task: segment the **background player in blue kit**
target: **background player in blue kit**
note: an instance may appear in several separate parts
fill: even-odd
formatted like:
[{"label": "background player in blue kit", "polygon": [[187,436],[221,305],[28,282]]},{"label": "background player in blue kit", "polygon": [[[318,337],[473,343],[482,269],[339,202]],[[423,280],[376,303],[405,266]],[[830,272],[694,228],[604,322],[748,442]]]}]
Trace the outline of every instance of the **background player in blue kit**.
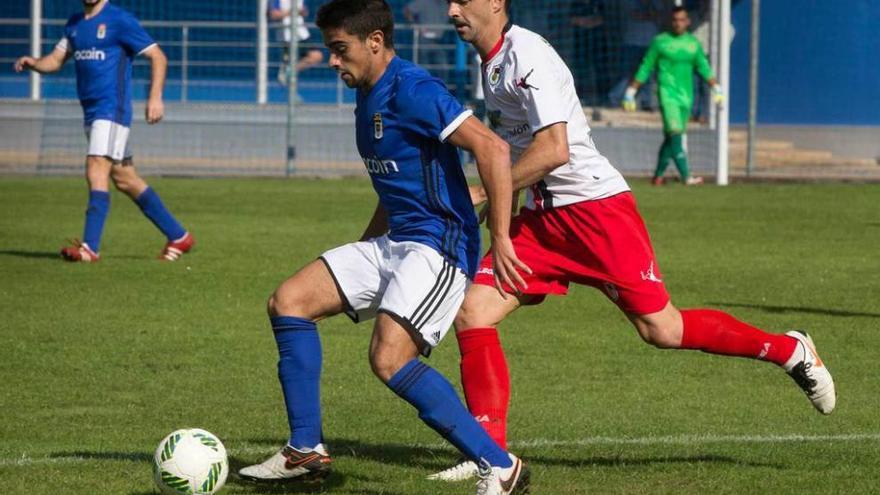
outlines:
[{"label": "background player in blue kit", "polygon": [[75,59],[78,95],[84,112],[86,135],[89,143],[86,165],[86,176],[89,187],[89,199],[82,242],[74,241],[74,245],[63,248],[61,254],[68,261],[94,262],[99,260],[100,241],[110,202],[109,179],[121,191],[130,197],[165,236],[168,240],[159,258],[173,261],[192,248],[195,240],[168,211],[157,194],[136,172],[128,144],[129,130],[132,118],[132,95],[131,78],[133,57],[142,55],[151,61],[151,84],[146,109],[146,120],[150,125],[159,122],[164,114],[162,95],[167,65],[166,56],[132,14],[103,0],[82,0],[84,12],[72,15],[64,27],[64,35],[51,53],[38,59],[25,56],[15,62],[15,71],[29,69],[42,73],[58,72],[69,58]]},{"label": "background player in blue kit", "polygon": [[461,106],[443,84],[423,69],[394,55],[393,20],[389,6],[382,0],[333,0],[319,9],[316,22],[330,51],[330,65],[348,86],[357,89],[356,144],[380,201],[360,241],[329,250],[281,284],[268,301],[268,311],[280,356],[278,368],[291,434],[287,445],[265,462],[241,469],[242,478],[257,481],[303,480],[324,477],[331,463],[323,441],[319,387],[322,356],[316,321],[344,312],[356,322],[376,317],[369,354],[372,370],[391,390],[419,410],[419,417],[482,468],[477,494],[509,494],[525,487],[529,479],[521,461],[498,446],[467,411],[451,384],[442,375],[418,359],[419,353],[427,356],[445,335],[475,273],[480,249],[479,227],[456,146],[473,152],[489,198],[489,217],[497,288],[502,282],[522,285],[517,269],[529,270],[514,255],[508,233],[512,195],[509,147]]}]

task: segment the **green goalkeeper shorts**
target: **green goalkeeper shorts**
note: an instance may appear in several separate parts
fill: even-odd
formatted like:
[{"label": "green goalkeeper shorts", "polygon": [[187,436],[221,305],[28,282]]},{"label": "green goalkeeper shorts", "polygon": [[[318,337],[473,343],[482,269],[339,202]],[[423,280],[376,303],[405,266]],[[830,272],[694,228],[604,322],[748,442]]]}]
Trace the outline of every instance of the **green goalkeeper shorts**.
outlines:
[{"label": "green goalkeeper shorts", "polygon": [[665,134],[681,134],[685,132],[691,111],[690,105],[684,105],[678,102],[668,102],[661,100],[661,110]]}]

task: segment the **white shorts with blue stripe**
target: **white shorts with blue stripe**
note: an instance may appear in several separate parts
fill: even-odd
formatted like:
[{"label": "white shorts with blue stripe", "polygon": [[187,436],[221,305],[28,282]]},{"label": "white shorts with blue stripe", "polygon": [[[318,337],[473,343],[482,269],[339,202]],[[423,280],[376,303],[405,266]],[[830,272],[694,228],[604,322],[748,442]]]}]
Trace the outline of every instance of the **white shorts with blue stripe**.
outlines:
[{"label": "white shorts with blue stripe", "polygon": [[463,300],[469,282],[463,271],[431,247],[415,242],[397,242],[389,239],[387,235],[365,241],[351,243],[325,252],[321,257],[328,266],[347,305],[346,314],[356,322],[373,318],[378,312],[385,312],[403,321],[413,330],[419,333],[427,346],[421,352],[426,355],[439,343],[448,331]]}]

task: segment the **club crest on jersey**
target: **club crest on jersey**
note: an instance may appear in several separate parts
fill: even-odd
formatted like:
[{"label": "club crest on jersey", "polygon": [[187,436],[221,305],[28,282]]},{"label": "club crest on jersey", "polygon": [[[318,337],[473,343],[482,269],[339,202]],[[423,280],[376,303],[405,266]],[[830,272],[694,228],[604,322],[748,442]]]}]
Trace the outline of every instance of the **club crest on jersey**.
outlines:
[{"label": "club crest on jersey", "polygon": [[492,68],[489,73],[488,80],[490,86],[497,86],[501,79],[502,70],[502,66],[499,65]]},{"label": "club crest on jersey", "polygon": [[373,117],[374,133],[374,138],[378,140],[383,137],[383,123],[381,115],[379,112],[376,112]]},{"label": "club crest on jersey", "polygon": [[106,24],[102,23],[98,25],[97,32],[97,39],[104,39],[106,35]]}]

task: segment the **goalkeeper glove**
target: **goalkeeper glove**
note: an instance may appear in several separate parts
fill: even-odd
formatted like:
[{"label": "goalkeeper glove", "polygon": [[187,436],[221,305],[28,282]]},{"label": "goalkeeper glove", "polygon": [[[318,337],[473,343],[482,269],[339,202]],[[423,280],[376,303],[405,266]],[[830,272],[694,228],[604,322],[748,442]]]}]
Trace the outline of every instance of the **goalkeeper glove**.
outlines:
[{"label": "goalkeeper glove", "polygon": [[721,105],[724,101],[724,96],[722,88],[720,84],[716,84],[711,87],[711,95],[713,103],[717,105]]},{"label": "goalkeeper glove", "polygon": [[624,110],[628,112],[634,112],[636,109],[636,104],[635,97],[637,89],[629,85],[626,90],[622,101],[622,105]]}]

